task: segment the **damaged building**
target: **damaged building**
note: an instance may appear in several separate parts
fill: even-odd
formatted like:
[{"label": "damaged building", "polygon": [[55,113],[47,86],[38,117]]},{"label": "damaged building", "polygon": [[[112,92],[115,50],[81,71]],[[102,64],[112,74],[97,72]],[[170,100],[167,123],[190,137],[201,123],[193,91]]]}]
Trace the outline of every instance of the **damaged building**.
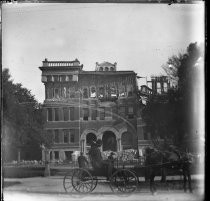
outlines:
[{"label": "damaged building", "polygon": [[[90,147],[91,140],[101,139],[103,143],[101,147],[102,151],[118,151],[145,146],[149,143],[148,138],[144,139],[147,135],[144,122],[142,120],[140,113],[140,106],[137,95],[138,85],[137,87],[136,73],[133,71],[117,71],[117,63],[112,64],[108,62],[96,63],[94,71],[84,71],[83,67],[77,59],[73,61],[48,61],[46,58],[42,63],[42,67],[39,67],[42,72],[42,81],[45,87],[45,98],[43,106],[46,120],[44,128],[48,134],[52,136],[54,143],[48,151],[50,160],[72,160],[72,153],[75,151],[80,151],[87,153]],[[46,158],[43,150],[43,160]]]}]

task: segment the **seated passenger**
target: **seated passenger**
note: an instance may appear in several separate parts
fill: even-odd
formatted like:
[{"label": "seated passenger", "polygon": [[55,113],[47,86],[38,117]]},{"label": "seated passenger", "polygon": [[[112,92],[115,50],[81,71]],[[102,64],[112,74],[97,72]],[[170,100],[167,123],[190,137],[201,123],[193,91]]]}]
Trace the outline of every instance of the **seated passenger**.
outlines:
[{"label": "seated passenger", "polygon": [[88,165],[88,161],[84,155],[83,152],[81,152],[79,158],[78,156],[78,160],[79,168],[86,168]]},{"label": "seated passenger", "polygon": [[99,148],[102,144],[102,139],[101,141],[100,139],[95,142],[94,141],[91,143],[91,147],[89,151],[89,155],[90,157],[91,163],[94,169],[103,168],[104,166],[107,171],[107,178],[108,180],[110,176],[111,176],[113,168],[112,161],[110,160],[103,160],[100,149]]}]

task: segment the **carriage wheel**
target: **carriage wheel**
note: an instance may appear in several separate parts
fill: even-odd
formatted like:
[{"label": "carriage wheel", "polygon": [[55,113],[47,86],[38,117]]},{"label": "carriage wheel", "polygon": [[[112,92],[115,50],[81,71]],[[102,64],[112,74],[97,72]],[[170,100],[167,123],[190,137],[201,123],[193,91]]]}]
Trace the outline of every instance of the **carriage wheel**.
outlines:
[{"label": "carriage wheel", "polygon": [[74,170],[72,176],[72,185],[75,190],[80,193],[88,193],[92,191],[95,184],[95,186],[96,186],[92,176],[91,175],[87,170],[79,168],[78,168]]},{"label": "carriage wheel", "polygon": [[97,177],[94,177],[93,180],[93,185],[91,191],[92,192],[96,187],[98,182]]},{"label": "carriage wheel", "polygon": [[66,174],[64,177],[63,182],[63,186],[66,192],[69,193],[73,191],[74,189],[72,185],[72,177],[73,171],[72,170],[67,173]]},{"label": "carriage wheel", "polygon": [[130,193],[135,191],[137,187],[138,183],[138,180],[134,173],[132,171],[125,169],[120,169],[122,170],[118,170],[111,176],[110,185],[111,189],[113,192]]}]

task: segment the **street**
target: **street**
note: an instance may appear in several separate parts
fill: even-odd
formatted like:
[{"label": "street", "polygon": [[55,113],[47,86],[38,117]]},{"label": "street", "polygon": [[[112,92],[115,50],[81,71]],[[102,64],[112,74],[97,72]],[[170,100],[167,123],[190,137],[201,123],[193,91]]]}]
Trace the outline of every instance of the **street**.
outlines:
[{"label": "street", "polygon": [[64,191],[63,184],[63,176],[55,176],[53,177],[43,177],[25,178],[5,179],[5,186],[3,192],[3,197],[5,201],[17,201],[21,200],[25,201],[42,201],[42,200],[46,201],[51,200],[49,201],[82,200],[89,200],[93,201],[102,200],[102,201],[109,200],[109,201],[116,200],[127,200],[133,201],[137,200],[154,201],[166,200],[179,201],[195,201],[204,200],[203,195],[204,193],[202,184],[200,184],[198,188],[196,188],[192,194],[188,192],[184,194],[184,191],[180,189],[168,189],[158,187],[157,195],[152,195],[149,190],[148,186],[139,186],[136,192],[128,195],[126,194],[113,194],[107,182],[99,183],[95,190],[91,194],[83,195],[73,192],[68,194]]}]

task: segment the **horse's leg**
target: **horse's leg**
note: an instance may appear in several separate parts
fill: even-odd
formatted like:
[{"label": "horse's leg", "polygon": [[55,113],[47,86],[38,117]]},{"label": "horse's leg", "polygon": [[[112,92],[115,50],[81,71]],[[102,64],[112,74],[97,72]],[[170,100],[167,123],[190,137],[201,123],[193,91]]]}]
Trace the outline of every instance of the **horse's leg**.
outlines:
[{"label": "horse's leg", "polygon": [[184,181],[183,185],[184,191],[185,193],[187,191],[186,186],[186,178],[187,180],[186,175],[186,171],[187,170],[183,169],[183,183]]},{"label": "horse's leg", "polygon": [[162,168],[161,169],[161,182],[164,182],[165,184],[166,180],[166,168],[164,167]]},{"label": "horse's leg", "polygon": [[191,193],[193,192],[191,184],[191,176],[190,169],[188,167],[187,172],[188,182],[190,194]]},{"label": "horse's leg", "polygon": [[157,193],[156,192],[156,188],[154,180],[155,176],[155,170],[153,170],[151,171],[150,180],[150,190],[152,193],[153,194]]}]

